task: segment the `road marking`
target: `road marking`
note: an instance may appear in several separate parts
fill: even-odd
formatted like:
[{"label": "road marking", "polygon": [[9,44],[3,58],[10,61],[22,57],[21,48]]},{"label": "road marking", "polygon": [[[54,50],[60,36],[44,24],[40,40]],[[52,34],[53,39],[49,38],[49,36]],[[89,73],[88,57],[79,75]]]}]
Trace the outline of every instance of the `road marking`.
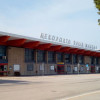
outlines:
[{"label": "road marking", "polygon": [[89,92],[82,94],[70,97],[61,99],[59,100],[68,100],[80,97],[92,94],[99,93],[100,91],[99,89],[98,91],[90,92]]}]

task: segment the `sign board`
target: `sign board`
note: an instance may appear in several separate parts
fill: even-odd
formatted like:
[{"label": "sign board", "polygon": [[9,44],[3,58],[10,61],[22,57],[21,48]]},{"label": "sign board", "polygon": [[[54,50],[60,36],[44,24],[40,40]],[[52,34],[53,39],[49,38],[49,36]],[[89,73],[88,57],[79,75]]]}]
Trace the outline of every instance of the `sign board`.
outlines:
[{"label": "sign board", "polygon": [[99,69],[99,67],[97,65],[96,68],[97,72]]},{"label": "sign board", "polygon": [[14,71],[20,71],[20,65],[18,64],[14,64]]},{"label": "sign board", "polygon": [[74,67],[74,70],[77,71],[78,71],[77,67]]},{"label": "sign board", "polygon": [[64,64],[64,62],[59,62],[56,64]]},{"label": "sign board", "polygon": [[44,70],[44,66],[42,65],[40,65],[40,70],[44,71],[42,70]]},{"label": "sign board", "polygon": [[76,41],[71,41],[70,39],[56,36],[44,33],[41,33],[40,38],[44,40],[47,40],[58,43],[62,43],[68,45],[79,47],[86,49],[93,50],[97,50],[97,46],[90,44],[92,45],[84,43]]},{"label": "sign board", "polygon": [[52,65],[51,67],[50,65],[50,70],[54,70],[54,65]]}]

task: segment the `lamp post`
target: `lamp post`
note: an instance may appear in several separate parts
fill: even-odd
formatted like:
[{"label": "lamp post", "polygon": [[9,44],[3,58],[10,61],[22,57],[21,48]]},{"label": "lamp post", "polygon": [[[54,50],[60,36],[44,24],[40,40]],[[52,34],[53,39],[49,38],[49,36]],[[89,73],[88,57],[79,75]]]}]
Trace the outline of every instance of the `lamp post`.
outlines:
[{"label": "lamp post", "polygon": [[78,73],[79,75],[80,68],[81,60],[79,56],[78,61]]}]

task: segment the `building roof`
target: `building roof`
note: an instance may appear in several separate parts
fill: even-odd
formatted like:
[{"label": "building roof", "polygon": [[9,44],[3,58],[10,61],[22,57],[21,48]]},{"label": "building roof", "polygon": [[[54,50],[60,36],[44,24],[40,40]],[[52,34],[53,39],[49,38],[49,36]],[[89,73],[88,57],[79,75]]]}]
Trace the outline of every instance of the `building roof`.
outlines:
[{"label": "building roof", "polygon": [[89,50],[84,48],[72,46],[70,45],[68,45],[61,43],[54,42],[42,39],[41,39],[30,37],[19,35],[5,32],[1,32],[0,30],[0,45],[10,46],[19,47],[28,48],[35,49],[44,50],[53,51],[66,53],[79,54],[90,56],[94,56],[99,57],[100,55],[100,51],[94,50]]}]

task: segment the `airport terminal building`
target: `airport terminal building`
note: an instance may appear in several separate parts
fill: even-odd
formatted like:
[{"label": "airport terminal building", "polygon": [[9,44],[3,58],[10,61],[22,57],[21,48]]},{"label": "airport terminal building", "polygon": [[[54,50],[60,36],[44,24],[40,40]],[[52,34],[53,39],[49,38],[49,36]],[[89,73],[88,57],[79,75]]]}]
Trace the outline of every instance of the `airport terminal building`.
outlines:
[{"label": "airport terminal building", "polygon": [[48,75],[67,74],[81,74],[100,73],[100,52],[98,51],[96,46],[85,44],[74,41],[73,40],[74,45],[71,45],[71,41],[68,39],[66,39],[49,35],[42,33],[41,32],[40,39],[13,34],[4,32],[0,32],[0,76],[4,76],[25,75]]}]

